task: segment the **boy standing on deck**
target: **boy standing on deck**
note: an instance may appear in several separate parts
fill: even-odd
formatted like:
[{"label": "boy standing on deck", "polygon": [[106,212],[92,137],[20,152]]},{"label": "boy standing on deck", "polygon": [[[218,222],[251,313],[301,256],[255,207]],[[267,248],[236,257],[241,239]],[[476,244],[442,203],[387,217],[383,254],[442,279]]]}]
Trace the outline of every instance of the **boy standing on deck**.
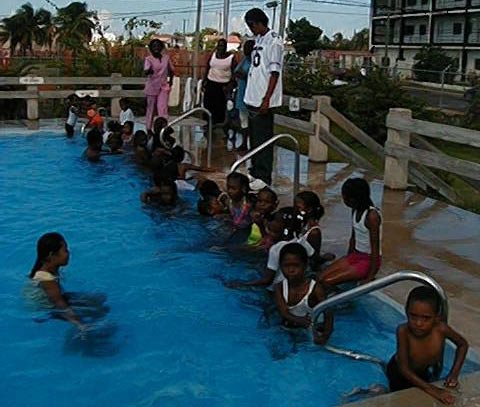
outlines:
[{"label": "boy standing on deck", "polygon": [[[282,106],[282,76],[283,54],[283,41],[276,33],[269,29],[267,16],[260,8],[252,8],[245,15],[245,21],[252,33],[256,36],[255,43],[251,57],[251,65],[249,71],[244,100],[249,114],[249,131],[252,150],[266,141],[273,137],[273,108]],[[270,184],[272,180],[273,146],[269,146],[252,157],[252,166],[250,170],[250,189],[259,190]]]},{"label": "boy standing on deck", "polygon": [[452,341],[457,347],[453,365],[443,384],[448,388],[455,388],[458,384],[458,377],[466,356],[468,348],[468,344],[466,340],[446,323],[440,320],[440,300],[438,295],[432,287],[421,286],[413,289],[409,294],[406,305],[407,323],[400,325],[397,329],[397,352],[392,357],[387,367],[387,375],[391,391],[397,391],[413,387],[418,387],[433,397],[445,404],[454,404],[455,398],[448,390],[437,387],[429,383],[435,379],[431,371],[443,361],[443,355],[446,339]]}]

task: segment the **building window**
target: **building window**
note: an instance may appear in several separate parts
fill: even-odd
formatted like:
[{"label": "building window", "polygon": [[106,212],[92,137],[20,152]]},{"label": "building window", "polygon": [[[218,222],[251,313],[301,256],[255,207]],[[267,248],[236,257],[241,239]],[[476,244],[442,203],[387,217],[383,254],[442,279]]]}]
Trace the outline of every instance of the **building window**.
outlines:
[{"label": "building window", "polygon": [[423,36],[424,35],[426,35],[427,29],[426,25],[423,24],[419,26],[419,34]]},{"label": "building window", "polygon": [[406,25],[405,28],[405,36],[410,36],[414,35],[414,30],[415,26],[411,25]]},{"label": "building window", "polygon": [[453,26],[453,34],[456,35],[462,34],[462,23],[454,23]]},{"label": "building window", "polygon": [[421,4],[424,5],[428,5],[428,1],[430,0],[421,0]]},{"label": "building window", "polygon": [[475,70],[480,70],[480,59],[476,58],[478,59],[475,59]]},{"label": "building window", "polygon": [[407,6],[412,6],[410,7],[416,6],[416,0],[407,0]]}]

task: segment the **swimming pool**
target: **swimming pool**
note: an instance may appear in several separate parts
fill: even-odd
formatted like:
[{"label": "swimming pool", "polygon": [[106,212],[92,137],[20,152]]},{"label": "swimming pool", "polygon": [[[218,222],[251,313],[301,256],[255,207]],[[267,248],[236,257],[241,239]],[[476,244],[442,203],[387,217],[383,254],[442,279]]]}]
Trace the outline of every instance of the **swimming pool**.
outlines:
[{"label": "swimming pool", "polygon": [[[123,156],[106,157],[101,163],[93,164],[80,158],[86,142],[81,138],[70,139],[46,133],[32,136],[9,136],[0,138],[0,177],[1,183],[0,242],[3,261],[3,278],[0,287],[0,342],[2,346],[0,401],[2,406],[181,406],[333,406],[342,402],[342,395],[355,387],[387,382],[377,364],[355,361],[328,352],[279,328],[274,318],[265,317],[264,307],[269,302],[262,291],[237,291],[224,288],[221,280],[246,276],[262,265],[261,261],[244,260],[210,248],[219,244],[221,225],[196,215],[196,193],[182,192],[182,201],[175,210],[163,211],[142,206],[138,194],[150,186],[149,177]],[[34,259],[36,239],[45,231],[60,231],[67,239],[71,253],[70,263],[64,272],[66,290],[106,293],[111,310],[97,331],[105,335],[82,342],[68,323],[53,320],[37,323],[46,314],[29,310],[22,292]],[[369,296],[338,312],[331,344],[368,353],[386,360],[394,351],[396,326],[404,317],[376,297]],[[475,368],[468,363],[464,372]]]}]

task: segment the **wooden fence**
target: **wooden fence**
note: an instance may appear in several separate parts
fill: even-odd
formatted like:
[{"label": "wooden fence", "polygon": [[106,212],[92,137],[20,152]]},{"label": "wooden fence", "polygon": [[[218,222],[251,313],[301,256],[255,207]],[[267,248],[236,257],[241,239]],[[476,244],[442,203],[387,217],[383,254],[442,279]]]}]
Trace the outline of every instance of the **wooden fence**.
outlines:
[{"label": "wooden fence", "polygon": [[[461,177],[475,181],[480,181],[480,164],[450,156],[434,148],[430,147],[428,142],[422,140],[419,136],[448,141],[473,147],[480,148],[480,132],[468,129],[413,119],[410,109],[390,109],[386,122],[388,130],[388,137],[385,146],[386,157],[385,162],[385,186],[395,189],[403,189],[407,188],[409,166],[413,163],[420,164],[455,174]],[[479,185],[473,181],[472,185]]]}]

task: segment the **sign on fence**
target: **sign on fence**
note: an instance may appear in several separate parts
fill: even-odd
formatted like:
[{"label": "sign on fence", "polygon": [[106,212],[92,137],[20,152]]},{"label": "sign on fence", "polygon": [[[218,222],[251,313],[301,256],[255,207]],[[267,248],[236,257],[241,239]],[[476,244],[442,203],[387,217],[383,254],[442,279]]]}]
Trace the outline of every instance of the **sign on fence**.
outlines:
[{"label": "sign on fence", "polygon": [[289,110],[293,112],[298,111],[300,111],[300,102],[299,98],[290,97],[289,102]]},{"label": "sign on fence", "polygon": [[25,76],[23,77],[19,77],[19,84],[24,85],[40,85],[44,84],[44,79],[43,77],[33,76]]},{"label": "sign on fence", "polygon": [[79,98],[83,98],[87,96],[89,96],[93,98],[98,98],[99,96],[99,91],[97,90],[76,90],[75,93]]}]

